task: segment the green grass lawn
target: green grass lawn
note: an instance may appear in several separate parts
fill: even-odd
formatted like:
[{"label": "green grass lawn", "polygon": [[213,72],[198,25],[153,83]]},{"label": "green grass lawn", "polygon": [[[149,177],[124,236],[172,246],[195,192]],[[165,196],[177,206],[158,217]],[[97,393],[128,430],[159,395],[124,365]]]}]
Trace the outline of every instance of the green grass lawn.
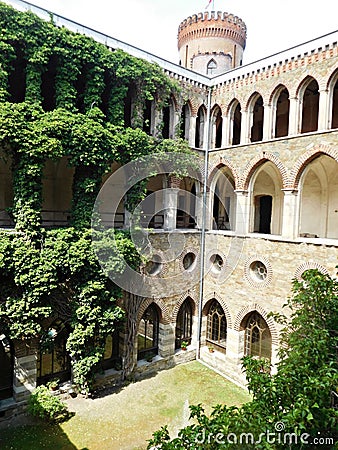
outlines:
[{"label": "green grass lawn", "polygon": [[240,405],[250,400],[249,394],[243,390],[196,361],[169,370],[160,372],[153,377],[138,382],[132,383],[116,392],[96,399],[86,399],[78,398],[69,400],[69,408],[77,413],[66,423],[53,426],[39,423],[30,425],[0,429],[0,450],[70,450],[74,449],[103,450],[144,450],[154,431],[167,424],[172,435],[177,433],[178,429],[187,424],[189,412],[188,405],[201,403],[210,411],[211,407],[223,402],[229,405]]}]

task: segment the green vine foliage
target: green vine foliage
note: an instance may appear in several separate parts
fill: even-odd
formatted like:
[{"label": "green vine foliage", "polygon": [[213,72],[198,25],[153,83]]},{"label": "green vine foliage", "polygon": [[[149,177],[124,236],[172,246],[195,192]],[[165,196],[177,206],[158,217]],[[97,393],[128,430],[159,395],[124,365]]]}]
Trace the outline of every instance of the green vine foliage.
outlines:
[{"label": "green vine foliage", "polygon": [[[124,123],[125,111],[124,103],[129,91],[136,91],[138,101],[157,98],[159,107],[166,103],[171,93],[178,90],[177,84],[169,79],[158,66],[133,57],[119,50],[113,52],[90,38],[56,26],[52,21],[44,21],[30,12],[22,13],[0,2],[0,153],[2,161],[9,165],[13,183],[13,203],[7,210],[15,225],[15,232],[0,232],[0,327],[11,339],[41,338],[44,328],[58,317],[68,324],[70,331],[67,348],[71,356],[75,381],[84,389],[89,390],[95,372],[103,356],[105,339],[123,319],[124,313],[116,304],[122,293],[103,272],[92,250],[90,224],[93,205],[100,188],[103,175],[110,171],[112,163],[124,164],[136,158],[143,158],[150,154],[172,152],[190,152],[185,141],[161,141],[149,136],[136,126],[143,126],[140,117],[130,121],[134,128],[126,128]],[[69,227],[50,230],[42,229],[43,175],[46,160],[56,161],[65,157],[74,171]],[[109,271],[123,271],[125,258],[132,267],[138,268],[140,261],[130,237],[125,233],[112,231],[115,237],[107,234],[103,244],[109,247],[113,240],[118,249],[116,257],[109,261]],[[133,207],[145,194],[144,187],[129,195],[129,207]],[[135,111],[143,111],[141,105],[135,105]]]},{"label": "green vine foliage", "polygon": [[[201,405],[191,406],[191,416],[194,420],[194,424],[179,430],[177,438],[171,439],[167,427],[163,427],[153,435],[148,447],[164,450],[185,449],[189,448],[205,450],[230,449],[246,449],[283,450],[287,448],[297,449],[311,448],[336,449],[338,432],[337,426],[338,412],[333,406],[332,396],[337,394],[338,376],[337,346],[338,342],[338,281],[316,270],[308,270],[302,275],[303,281],[294,280],[293,292],[286,305],[291,312],[291,319],[279,314],[274,314],[275,319],[284,326],[281,335],[281,345],[278,356],[277,373],[271,373],[270,361],[247,356],[242,359],[248,383],[248,388],[254,399],[240,407],[221,405],[214,407],[210,415],[206,414]],[[317,445],[315,439],[321,437],[322,443]]]}]

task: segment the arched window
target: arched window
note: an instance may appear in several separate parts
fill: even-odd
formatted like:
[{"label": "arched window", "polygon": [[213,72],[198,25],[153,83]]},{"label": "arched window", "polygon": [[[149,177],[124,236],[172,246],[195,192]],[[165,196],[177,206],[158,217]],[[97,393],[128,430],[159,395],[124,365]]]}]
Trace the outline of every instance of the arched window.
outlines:
[{"label": "arched window", "polygon": [[338,128],[338,78],[334,86],[332,96],[332,111],[331,128]]},{"label": "arched window", "polygon": [[180,348],[183,341],[187,341],[190,345],[192,334],[192,308],[191,299],[187,298],[183,303],[180,308],[177,317],[175,335],[175,349]]},{"label": "arched window", "polygon": [[40,351],[38,352],[37,369],[37,384],[45,384],[49,381],[56,378],[62,381],[69,380],[71,375],[70,358],[66,348],[66,344],[68,336],[68,332],[64,323],[60,320],[56,320],[43,334],[40,341]]},{"label": "arched window", "polygon": [[162,121],[163,125],[162,132],[162,137],[165,139],[170,139],[174,137],[175,131],[174,127],[175,119],[176,114],[175,113],[176,108],[175,107],[175,101],[173,97],[171,97],[168,101],[168,105],[167,105],[162,108]]},{"label": "arched window", "polygon": [[213,300],[211,304],[208,312],[207,321],[207,331],[206,338],[207,342],[214,344],[223,348],[227,347],[226,346],[227,330],[227,323],[226,319],[225,314],[221,306],[217,300]]},{"label": "arched window", "polygon": [[215,106],[212,111],[211,114],[211,147],[216,148],[220,148],[222,144],[222,125],[223,123],[222,114],[221,110],[219,106]]},{"label": "arched window", "polygon": [[8,81],[9,101],[13,103],[19,103],[25,101],[26,89],[26,79],[27,59],[23,48],[18,42],[13,44],[15,54],[15,58],[12,62],[12,69],[9,74]]},{"label": "arched window", "polygon": [[146,310],[143,315],[139,325],[138,336],[138,359],[143,359],[150,355],[154,356],[158,354],[158,346],[159,324],[159,317],[156,305],[153,302]]},{"label": "arched window", "polygon": [[153,104],[151,100],[146,100],[144,108],[143,127],[143,131],[149,135],[153,134],[152,133],[153,113]]},{"label": "arched window", "polygon": [[3,399],[10,398],[13,393],[13,355],[11,345],[9,341],[4,334],[0,334],[0,400]]},{"label": "arched window", "polygon": [[190,118],[190,109],[188,104],[184,104],[182,108],[180,122],[180,137],[188,141],[189,139]]},{"label": "arched window", "polygon": [[215,60],[213,59],[211,59],[207,65],[207,75],[213,75],[217,69],[217,64]]},{"label": "arched window", "polygon": [[232,117],[232,145],[236,145],[240,144],[241,126],[241,116],[242,118],[241,110],[241,106],[238,102],[237,105],[235,109],[233,110]]},{"label": "arched window", "polygon": [[260,141],[263,139],[263,129],[264,113],[263,100],[262,96],[259,95],[256,100],[253,106],[252,111],[252,117],[251,138],[251,142],[255,142]]},{"label": "arched window", "polygon": [[305,133],[315,131],[318,129],[318,124],[319,102],[319,88],[318,84],[316,80],[312,79],[307,86],[304,92],[303,96],[302,119],[301,129],[301,133]]},{"label": "arched window", "polygon": [[289,98],[289,92],[285,87],[280,93],[277,100],[276,107],[275,135],[276,138],[286,136],[288,135],[289,123],[289,107],[290,103]]},{"label": "arched window", "polygon": [[260,358],[264,358],[271,359],[271,334],[269,328],[267,324],[263,318],[259,313],[255,311],[247,318],[245,329],[245,356],[255,356]]},{"label": "arched window", "polygon": [[165,139],[169,139],[170,135],[170,108],[169,106],[165,106],[163,109],[163,122],[162,137]]},{"label": "arched window", "polygon": [[235,210],[236,212],[235,183],[231,171],[224,166],[217,171],[218,178],[214,189],[213,204],[213,228],[223,230],[234,230],[235,226]]},{"label": "arched window", "polygon": [[203,148],[204,129],[205,123],[205,115],[206,117],[205,111],[205,107],[201,106],[198,111],[196,120],[195,141],[195,147],[198,148]]}]

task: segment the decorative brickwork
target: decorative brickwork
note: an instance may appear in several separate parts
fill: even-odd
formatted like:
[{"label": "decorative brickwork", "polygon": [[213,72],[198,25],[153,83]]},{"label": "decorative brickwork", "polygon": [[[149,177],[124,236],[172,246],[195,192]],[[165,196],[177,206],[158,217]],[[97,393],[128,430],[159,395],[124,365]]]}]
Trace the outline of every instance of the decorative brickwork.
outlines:
[{"label": "decorative brickwork", "polygon": [[250,313],[257,311],[264,319],[269,327],[272,339],[272,345],[278,345],[279,341],[279,335],[276,328],[275,323],[272,318],[268,317],[268,315],[264,308],[262,308],[258,303],[254,303],[243,307],[237,315],[234,325],[234,330],[239,331],[243,329],[242,323],[246,316]]},{"label": "decorative brickwork", "polygon": [[326,155],[332,157],[338,163],[338,150],[333,148],[332,146],[323,144],[319,144],[314,146],[314,147],[306,152],[297,160],[292,169],[290,175],[289,188],[294,189],[298,189],[299,180],[306,166],[312,162],[316,158],[321,155]]},{"label": "decorative brickwork", "polygon": [[259,155],[258,155],[249,162],[244,169],[243,174],[239,183],[238,189],[243,190],[247,190],[251,179],[252,175],[257,168],[265,162],[268,161],[272,162],[276,167],[281,176],[283,188],[289,187],[289,182],[287,170],[281,160],[275,155],[271,153],[265,152],[264,151]]},{"label": "decorative brickwork", "polygon": [[184,292],[180,297],[178,301],[176,302],[172,312],[171,319],[171,323],[176,323],[177,317],[179,310],[183,303],[187,298],[191,299],[193,303],[193,314],[196,315],[198,310],[198,306],[197,293],[194,291],[189,291],[191,290]]},{"label": "decorative brickwork", "polygon": [[178,34],[178,47],[180,48],[188,42],[189,42],[193,39],[204,37],[216,37],[229,38],[235,41],[244,48],[246,41],[246,25],[240,18],[232,14],[212,11],[210,16],[208,12],[195,14],[182,21],[179,27]]},{"label": "decorative brickwork", "polygon": [[[244,267],[244,277],[247,283],[252,287],[256,289],[264,289],[268,287],[271,283],[273,274],[271,264],[269,260],[265,256],[255,255],[246,260]],[[266,270],[264,274],[264,277],[260,278],[256,278],[252,269],[252,265],[256,262],[261,263],[265,266]]]},{"label": "decorative brickwork", "polygon": [[218,293],[214,292],[209,292],[204,296],[203,305],[203,315],[207,315],[208,311],[208,307],[210,303],[213,299],[217,300],[221,306],[225,314],[227,323],[227,328],[228,328],[232,329],[233,325],[233,321],[227,304],[222,297]]},{"label": "decorative brickwork", "polygon": [[216,176],[217,179],[217,173],[223,168],[221,167],[227,168],[229,169],[234,180],[235,185],[235,189],[237,189],[240,181],[240,177],[238,173],[238,170],[231,161],[221,156],[219,156],[219,162],[213,165],[210,169],[210,173],[208,181],[209,186],[213,185],[213,182]]},{"label": "decorative brickwork", "polygon": [[298,280],[298,281],[302,281],[302,274],[307,270],[312,269],[316,269],[323,274],[329,275],[329,273],[327,269],[321,264],[317,262],[315,262],[309,261],[299,266],[295,272],[294,278]]},{"label": "decorative brickwork", "polygon": [[137,323],[139,324],[140,320],[141,320],[144,313],[149,306],[153,303],[157,305],[161,312],[160,318],[160,322],[163,324],[169,324],[170,322],[170,317],[168,309],[168,307],[162,299],[150,298],[146,298],[142,303],[139,309],[137,317]]}]

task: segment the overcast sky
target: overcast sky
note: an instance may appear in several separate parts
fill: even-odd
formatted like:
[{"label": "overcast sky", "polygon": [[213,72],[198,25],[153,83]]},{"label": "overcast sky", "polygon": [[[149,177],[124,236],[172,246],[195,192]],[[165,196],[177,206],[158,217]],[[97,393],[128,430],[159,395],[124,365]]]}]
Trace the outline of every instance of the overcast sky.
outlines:
[{"label": "overcast sky", "polygon": [[[29,2],[87,26],[173,62],[178,64],[177,33],[179,23],[192,14],[204,11],[209,0],[97,0],[93,1],[85,0],[29,0]],[[338,0],[214,0],[215,10],[230,12],[240,17],[247,24],[247,44],[243,60],[244,64],[252,62],[269,55],[334,31],[338,30]],[[211,5],[208,10],[212,9]]]}]

